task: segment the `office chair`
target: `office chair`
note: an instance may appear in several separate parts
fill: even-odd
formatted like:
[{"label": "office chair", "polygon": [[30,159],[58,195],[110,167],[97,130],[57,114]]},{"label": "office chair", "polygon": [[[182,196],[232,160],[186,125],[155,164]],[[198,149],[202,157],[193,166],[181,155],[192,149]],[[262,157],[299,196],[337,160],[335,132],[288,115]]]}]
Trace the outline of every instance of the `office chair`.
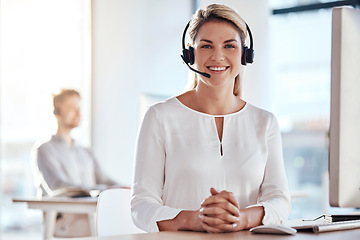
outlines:
[{"label": "office chair", "polygon": [[126,234],[141,233],[145,233],[135,226],[132,220],[130,207],[131,193],[131,189],[108,189],[101,192],[98,199],[97,206],[96,222],[97,234],[99,236],[104,236]]}]

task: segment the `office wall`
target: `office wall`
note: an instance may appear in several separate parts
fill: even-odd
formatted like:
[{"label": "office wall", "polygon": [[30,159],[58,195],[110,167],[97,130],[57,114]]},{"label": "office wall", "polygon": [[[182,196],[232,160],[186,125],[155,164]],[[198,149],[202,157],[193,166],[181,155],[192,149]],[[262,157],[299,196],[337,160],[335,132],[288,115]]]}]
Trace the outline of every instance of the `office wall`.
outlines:
[{"label": "office wall", "polygon": [[138,126],[138,116],[139,94],[144,93],[171,95],[177,94],[185,84],[187,76],[187,69],[181,62],[180,56],[181,50],[181,36],[183,28],[191,15],[191,1],[173,1],[159,0],[155,1],[139,0],[130,1],[108,0],[94,0],[93,5],[93,117],[93,126],[92,143],[94,152],[102,166],[115,178],[127,183],[131,181],[135,139]]},{"label": "office wall", "polygon": [[[94,152],[104,170],[116,179],[125,183],[131,183],[135,142],[138,127],[139,101],[139,94],[144,93],[169,96],[178,94],[183,90],[187,80],[188,72],[187,68],[180,59],[182,30],[192,15],[193,1],[141,0],[128,1],[110,0],[92,0],[92,19],[93,55],[92,66],[93,70],[92,127],[92,144]],[[266,92],[268,84],[267,77],[267,21],[268,15],[267,1],[263,0],[249,1],[241,0],[221,1],[221,2],[237,8],[239,12],[250,25],[255,38],[255,63],[246,69],[245,99],[259,106],[266,108],[268,101]],[[198,1],[199,6],[204,6],[213,1]]]}]

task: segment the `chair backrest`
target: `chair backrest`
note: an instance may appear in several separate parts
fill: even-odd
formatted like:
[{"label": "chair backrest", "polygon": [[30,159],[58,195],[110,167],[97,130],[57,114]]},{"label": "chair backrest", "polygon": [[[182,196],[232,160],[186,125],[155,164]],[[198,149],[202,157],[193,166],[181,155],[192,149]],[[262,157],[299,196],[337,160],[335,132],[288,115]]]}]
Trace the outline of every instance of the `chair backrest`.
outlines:
[{"label": "chair backrest", "polygon": [[108,189],[101,192],[98,199],[97,206],[97,213],[96,217],[97,233],[98,236],[104,236],[124,234],[141,233],[145,232],[135,226],[132,220],[130,207],[131,193],[131,189]]}]

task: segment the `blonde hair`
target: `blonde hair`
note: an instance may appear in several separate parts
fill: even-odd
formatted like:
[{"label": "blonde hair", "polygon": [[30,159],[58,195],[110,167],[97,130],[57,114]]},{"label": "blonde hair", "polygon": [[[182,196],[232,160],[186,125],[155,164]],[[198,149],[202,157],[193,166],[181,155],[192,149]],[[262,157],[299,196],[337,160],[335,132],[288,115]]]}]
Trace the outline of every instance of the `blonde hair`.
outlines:
[{"label": "blonde hair", "polygon": [[77,91],[73,89],[61,89],[59,93],[53,94],[53,103],[54,109],[53,113],[55,114],[59,114],[59,107],[66,97],[71,96],[78,96],[80,99],[80,93]]},{"label": "blonde hair", "polygon": [[[189,35],[191,43],[193,46],[199,30],[202,25],[206,23],[211,21],[220,22],[226,22],[231,24],[234,28],[238,30],[243,48],[245,45],[246,34],[247,34],[245,21],[240,17],[236,11],[229,7],[225,5],[219,4],[212,4],[203,9],[198,9],[192,17],[190,21],[189,28]],[[241,89],[242,83],[239,74],[235,78],[233,93],[236,96],[241,97]],[[194,78],[189,80],[188,88],[191,90],[196,88],[198,83],[197,74],[194,74]]]}]

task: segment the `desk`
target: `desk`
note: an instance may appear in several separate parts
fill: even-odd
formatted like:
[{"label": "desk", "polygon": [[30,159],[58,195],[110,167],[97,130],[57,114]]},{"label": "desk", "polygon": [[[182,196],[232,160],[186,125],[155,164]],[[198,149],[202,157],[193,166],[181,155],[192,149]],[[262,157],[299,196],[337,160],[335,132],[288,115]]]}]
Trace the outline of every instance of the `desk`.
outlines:
[{"label": "desk", "polygon": [[310,233],[298,233],[294,236],[288,235],[279,235],[257,234],[253,234],[248,231],[242,231],[234,233],[213,234],[192,232],[165,232],[155,233],[135,234],[114,236],[100,237],[77,238],[73,238],[70,240],[185,240],[231,240],[269,240],[314,240],[360,240],[360,229],[355,230],[350,230],[330,232],[318,234]]},{"label": "desk", "polygon": [[66,213],[85,213],[89,215],[89,219],[92,232],[92,235],[95,236],[96,234],[95,216],[97,203],[97,198],[77,198],[55,197],[44,197],[40,199],[32,198],[17,198],[13,199],[13,203],[26,203],[30,209],[37,209],[42,210],[45,214],[45,224],[44,239],[49,240],[53,238],[55,229],[56,219],[57,213],[61,212]]}]

